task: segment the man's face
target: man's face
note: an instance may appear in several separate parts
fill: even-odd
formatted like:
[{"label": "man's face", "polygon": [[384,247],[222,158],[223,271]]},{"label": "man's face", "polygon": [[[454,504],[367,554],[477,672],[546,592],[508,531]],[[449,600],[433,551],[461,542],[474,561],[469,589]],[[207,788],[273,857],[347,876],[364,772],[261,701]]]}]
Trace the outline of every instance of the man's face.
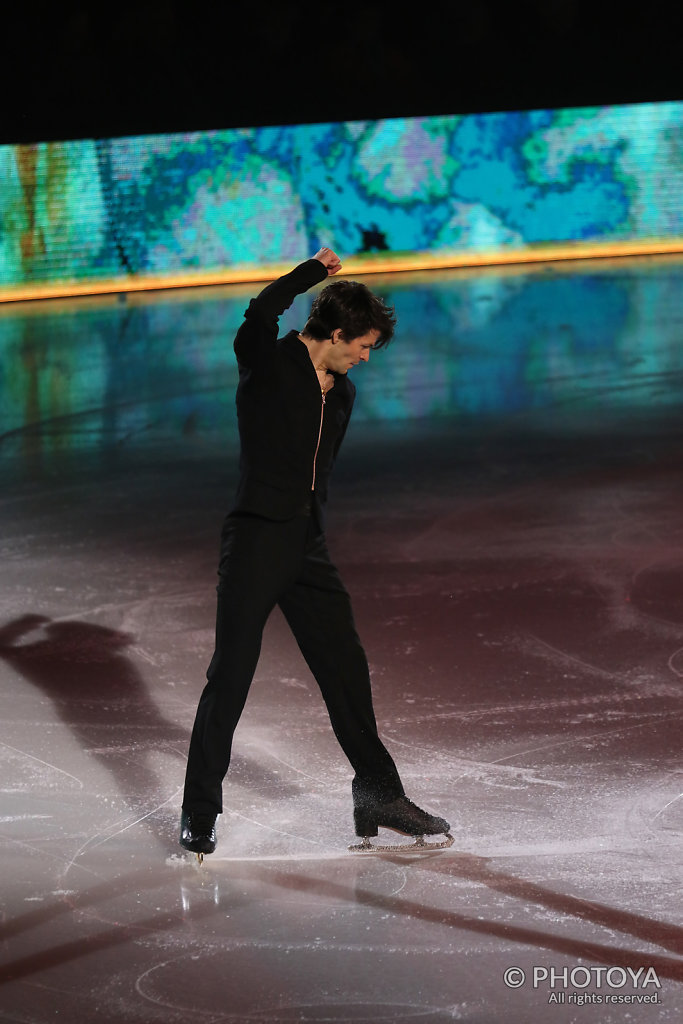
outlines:
[{"label": "man's face", "polygon": [[341,332],[335,331],[333,337],[335,342],[328,354],[326,362],[329,369],[339,373],[347,373],[350,368],[361,362],[367,362],[372,348],[380,337],[380,331],[372,330],[366,334],[354,338],[349,341],[344,340]]}]

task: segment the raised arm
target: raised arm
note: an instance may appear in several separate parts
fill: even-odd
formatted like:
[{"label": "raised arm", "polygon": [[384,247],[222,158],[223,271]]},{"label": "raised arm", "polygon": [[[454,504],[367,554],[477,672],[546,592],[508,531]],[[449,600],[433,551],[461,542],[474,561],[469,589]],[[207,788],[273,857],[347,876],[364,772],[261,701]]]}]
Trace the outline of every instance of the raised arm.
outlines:
[{"label": "raised arm", "polygon": [[279,317],[290,307],[295,297],[326,278],[335,274],[341,269],[341,260],[330,248],[322,248],[310,259],[301,264],[289,273],[266,286],[250,303],[245,313],[245,319],[237,333],[234,344],[234,348],[239,362],[246,366],[252,366],[272,352],[277,338]]}]

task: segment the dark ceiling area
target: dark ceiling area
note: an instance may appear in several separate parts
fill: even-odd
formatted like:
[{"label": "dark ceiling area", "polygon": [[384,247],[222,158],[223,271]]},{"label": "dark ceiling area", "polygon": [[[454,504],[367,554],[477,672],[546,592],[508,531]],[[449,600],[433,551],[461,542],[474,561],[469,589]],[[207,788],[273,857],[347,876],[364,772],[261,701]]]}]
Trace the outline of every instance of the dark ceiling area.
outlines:
[{"label": "dark ceiling area", "polygon": [[504,4],[488,0],[425,4],[277,2],[270,0],[215,4],[144,0],[135,5],[56,4],[39,0],[4,18],[3,88],[4,98],[0,142],[17,142],[115,136],[275,124],[583,106],[681,99],[683,91],[675,4],[652,1],[637,7],[581,0],[532,0]]}]

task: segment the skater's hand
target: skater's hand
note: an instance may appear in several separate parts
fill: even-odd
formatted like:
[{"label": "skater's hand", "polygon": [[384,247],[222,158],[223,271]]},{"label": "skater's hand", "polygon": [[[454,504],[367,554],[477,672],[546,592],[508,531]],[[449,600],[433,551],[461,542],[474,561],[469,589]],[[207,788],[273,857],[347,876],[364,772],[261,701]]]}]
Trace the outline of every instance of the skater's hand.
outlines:
[{"label": "skater's hand", "polygon": [[341,270],[342,265],[339,256],[331,249],[323,247],[315,254],[313,258],[319,260],[327,268],[328,276],[332,276]]}]

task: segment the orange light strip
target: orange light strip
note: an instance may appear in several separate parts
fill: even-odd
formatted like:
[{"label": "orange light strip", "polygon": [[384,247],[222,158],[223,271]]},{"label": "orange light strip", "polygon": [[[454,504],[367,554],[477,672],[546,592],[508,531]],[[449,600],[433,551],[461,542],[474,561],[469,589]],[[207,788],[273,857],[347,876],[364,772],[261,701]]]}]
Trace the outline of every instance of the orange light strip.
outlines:
[{"label": "orange light strip", "polygon": [[[356,255],[345,260],[342,275],[355,275],[450,269],[584,259],[591,259],[683,253],[683,239],[652,239],[616,243],[586,242],[569,243],[506,251],[474,252],[404,253]],[[227,268],[210,272],[126,277],[105,280],[10,286],[0,287],[0,303],[47,299],[248,283],[273,280],[290,270],[292,264],[233,269]]]}]

